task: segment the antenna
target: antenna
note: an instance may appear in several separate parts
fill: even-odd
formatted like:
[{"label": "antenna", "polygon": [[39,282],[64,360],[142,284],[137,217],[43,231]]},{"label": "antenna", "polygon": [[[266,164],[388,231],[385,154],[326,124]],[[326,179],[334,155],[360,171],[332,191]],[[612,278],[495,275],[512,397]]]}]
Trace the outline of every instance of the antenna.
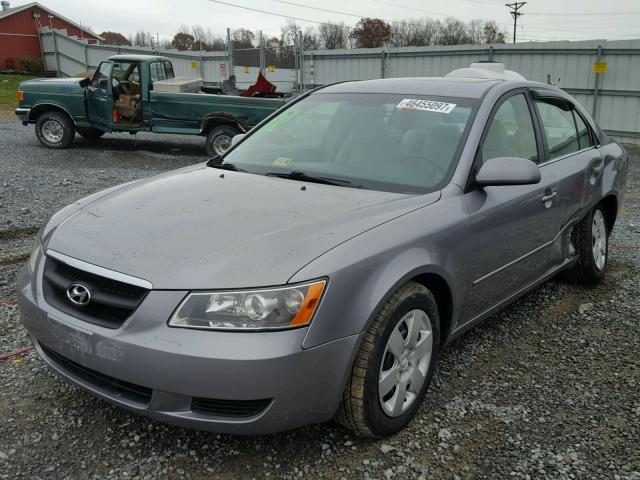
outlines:
[{"label": "antenna", "polygon": [[516,43],[516,38],[517,22],[519,17],[524,14],[518,10],[528,3],[524,1],[522,2],[517,2],[517,1],[513,3],[505,4],[510,10],[509,14],[510,13],[514,20],[513,35],[513,43]]}]

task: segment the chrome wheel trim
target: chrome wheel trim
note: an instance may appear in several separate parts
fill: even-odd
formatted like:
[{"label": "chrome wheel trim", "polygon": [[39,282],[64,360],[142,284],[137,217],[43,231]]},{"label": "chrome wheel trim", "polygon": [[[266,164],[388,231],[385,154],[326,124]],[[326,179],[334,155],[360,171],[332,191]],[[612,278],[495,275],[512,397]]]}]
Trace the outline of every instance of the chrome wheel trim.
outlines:
[{"label": "chrome wheel trim", "polygon": [[64,128],[62,124],[57,120],[53,119],[49,119],[44,122],[41,127],[41,131],[44,138],[47,142],[52,143],[57,143],[61,141],[63,137],[64,133]]},{"label": "chrome wheel trim", "polygon": [[592,223],[592,251],[595,265],[598,270],[603,270],[606,261],[607,249],[607,238],[605,222],[601,210],[597,209],[593,214]]},{"label": "chrome wheel trim", "polygon": [[429,317],[423,310],[416,309],[409,312],[400,319],[393,329],[385,347],[379,372],[378,387],[378,395],[380,404],[385,414],[391,417],[397,417],[403,414],[416,400],[425,382],[430,363],[433,344],[433,331]]},{"label": "chrome wheel trim", "polygon": [[217,136],[212,139],[212,144],[214,151],[217,155],[222,155],[231,147],[231,143],[232,137],[226,134],[222,134]]}]

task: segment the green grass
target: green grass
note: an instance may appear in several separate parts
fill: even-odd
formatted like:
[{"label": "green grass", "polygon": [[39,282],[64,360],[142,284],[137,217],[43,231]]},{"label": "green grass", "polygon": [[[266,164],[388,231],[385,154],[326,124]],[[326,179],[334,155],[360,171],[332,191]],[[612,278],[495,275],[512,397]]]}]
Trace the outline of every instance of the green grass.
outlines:
[{"label": "green grass", "polygon": [[0,112],[5,111],[13,111],[17,106],[17,93],[19,82],[30,79],[35,77],[26,75],[12,74],[0,74]]}]

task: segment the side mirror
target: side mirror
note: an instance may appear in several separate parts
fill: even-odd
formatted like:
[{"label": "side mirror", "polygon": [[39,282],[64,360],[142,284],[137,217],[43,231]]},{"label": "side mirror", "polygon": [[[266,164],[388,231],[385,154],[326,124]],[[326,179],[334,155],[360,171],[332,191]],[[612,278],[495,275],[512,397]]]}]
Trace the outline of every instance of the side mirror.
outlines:
[{"label": "side mirror", "polygon": [[235,146],[236,144],[246,136],[246,134],[242,133],[240,134],[238,134],[233,137],[232,138],[231,143],[231,147]]},{"label": "side mirror", "polygon": [[530,185],[539,183],[541,176],[538,165],[531,161],[523,158],[511,157],[497,157],[486,161],[481,167],[476,175],[475,180],[478,185],[483,186]]},{"label": "side mirror", "polygon": [[80,87],[84,88],[88,87],[91,83],[91,79],[90,77],[88,78],[83,78],[79,83]]}]

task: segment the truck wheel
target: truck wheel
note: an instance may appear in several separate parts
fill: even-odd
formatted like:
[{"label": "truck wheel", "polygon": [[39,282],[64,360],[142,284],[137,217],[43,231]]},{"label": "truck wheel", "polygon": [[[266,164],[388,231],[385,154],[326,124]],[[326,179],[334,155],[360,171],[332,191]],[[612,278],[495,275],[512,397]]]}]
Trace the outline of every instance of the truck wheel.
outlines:
[{"label": "truck wheel", "polygon": [[351,374],[344,391],[342,401],[335,420],[359,435],[372,438],[378,438],[390,435],[405,427],[415,415],[425,395],[433,374],[439,351],[439,319],[436,301],[430,291],[418,283],[410,282],[396,291],[386,303],[366,332],[355,358]]},{"label": "truck wheel", "polygon": [[206,143],[206,152],[209,157],[221,156],[223,154],[230,148],[232,138],[242,132],[237,128],[230,125],[221,125],[212,129],[207,136]]},{"label": "truck wheel", "polygon": [[68,148],[71,144],[75,135],[75,130],[72,122],[66,114],[54,111],[51,111],[42,113],[38,118],[35,127],[36,135],[39,140],[45,147],[61,149]]},{"label": "truck wheel", "polygon": [[597,205],[575,226],[575,245],[577,253],[577,260],[574,266],[566,273],[569,280],[579,284],[593,285],[599,283],[604,274],[606,266],[608,254],[608,234],[604,211],[601,205]]},{"label": "truck wheel", "polygon": [[94,128],[82,128],[82,127],[77,129],[77,132],[84,138],[90,140],[94,140],[99,138],[103,136],[105,133],[104,131]]}]

